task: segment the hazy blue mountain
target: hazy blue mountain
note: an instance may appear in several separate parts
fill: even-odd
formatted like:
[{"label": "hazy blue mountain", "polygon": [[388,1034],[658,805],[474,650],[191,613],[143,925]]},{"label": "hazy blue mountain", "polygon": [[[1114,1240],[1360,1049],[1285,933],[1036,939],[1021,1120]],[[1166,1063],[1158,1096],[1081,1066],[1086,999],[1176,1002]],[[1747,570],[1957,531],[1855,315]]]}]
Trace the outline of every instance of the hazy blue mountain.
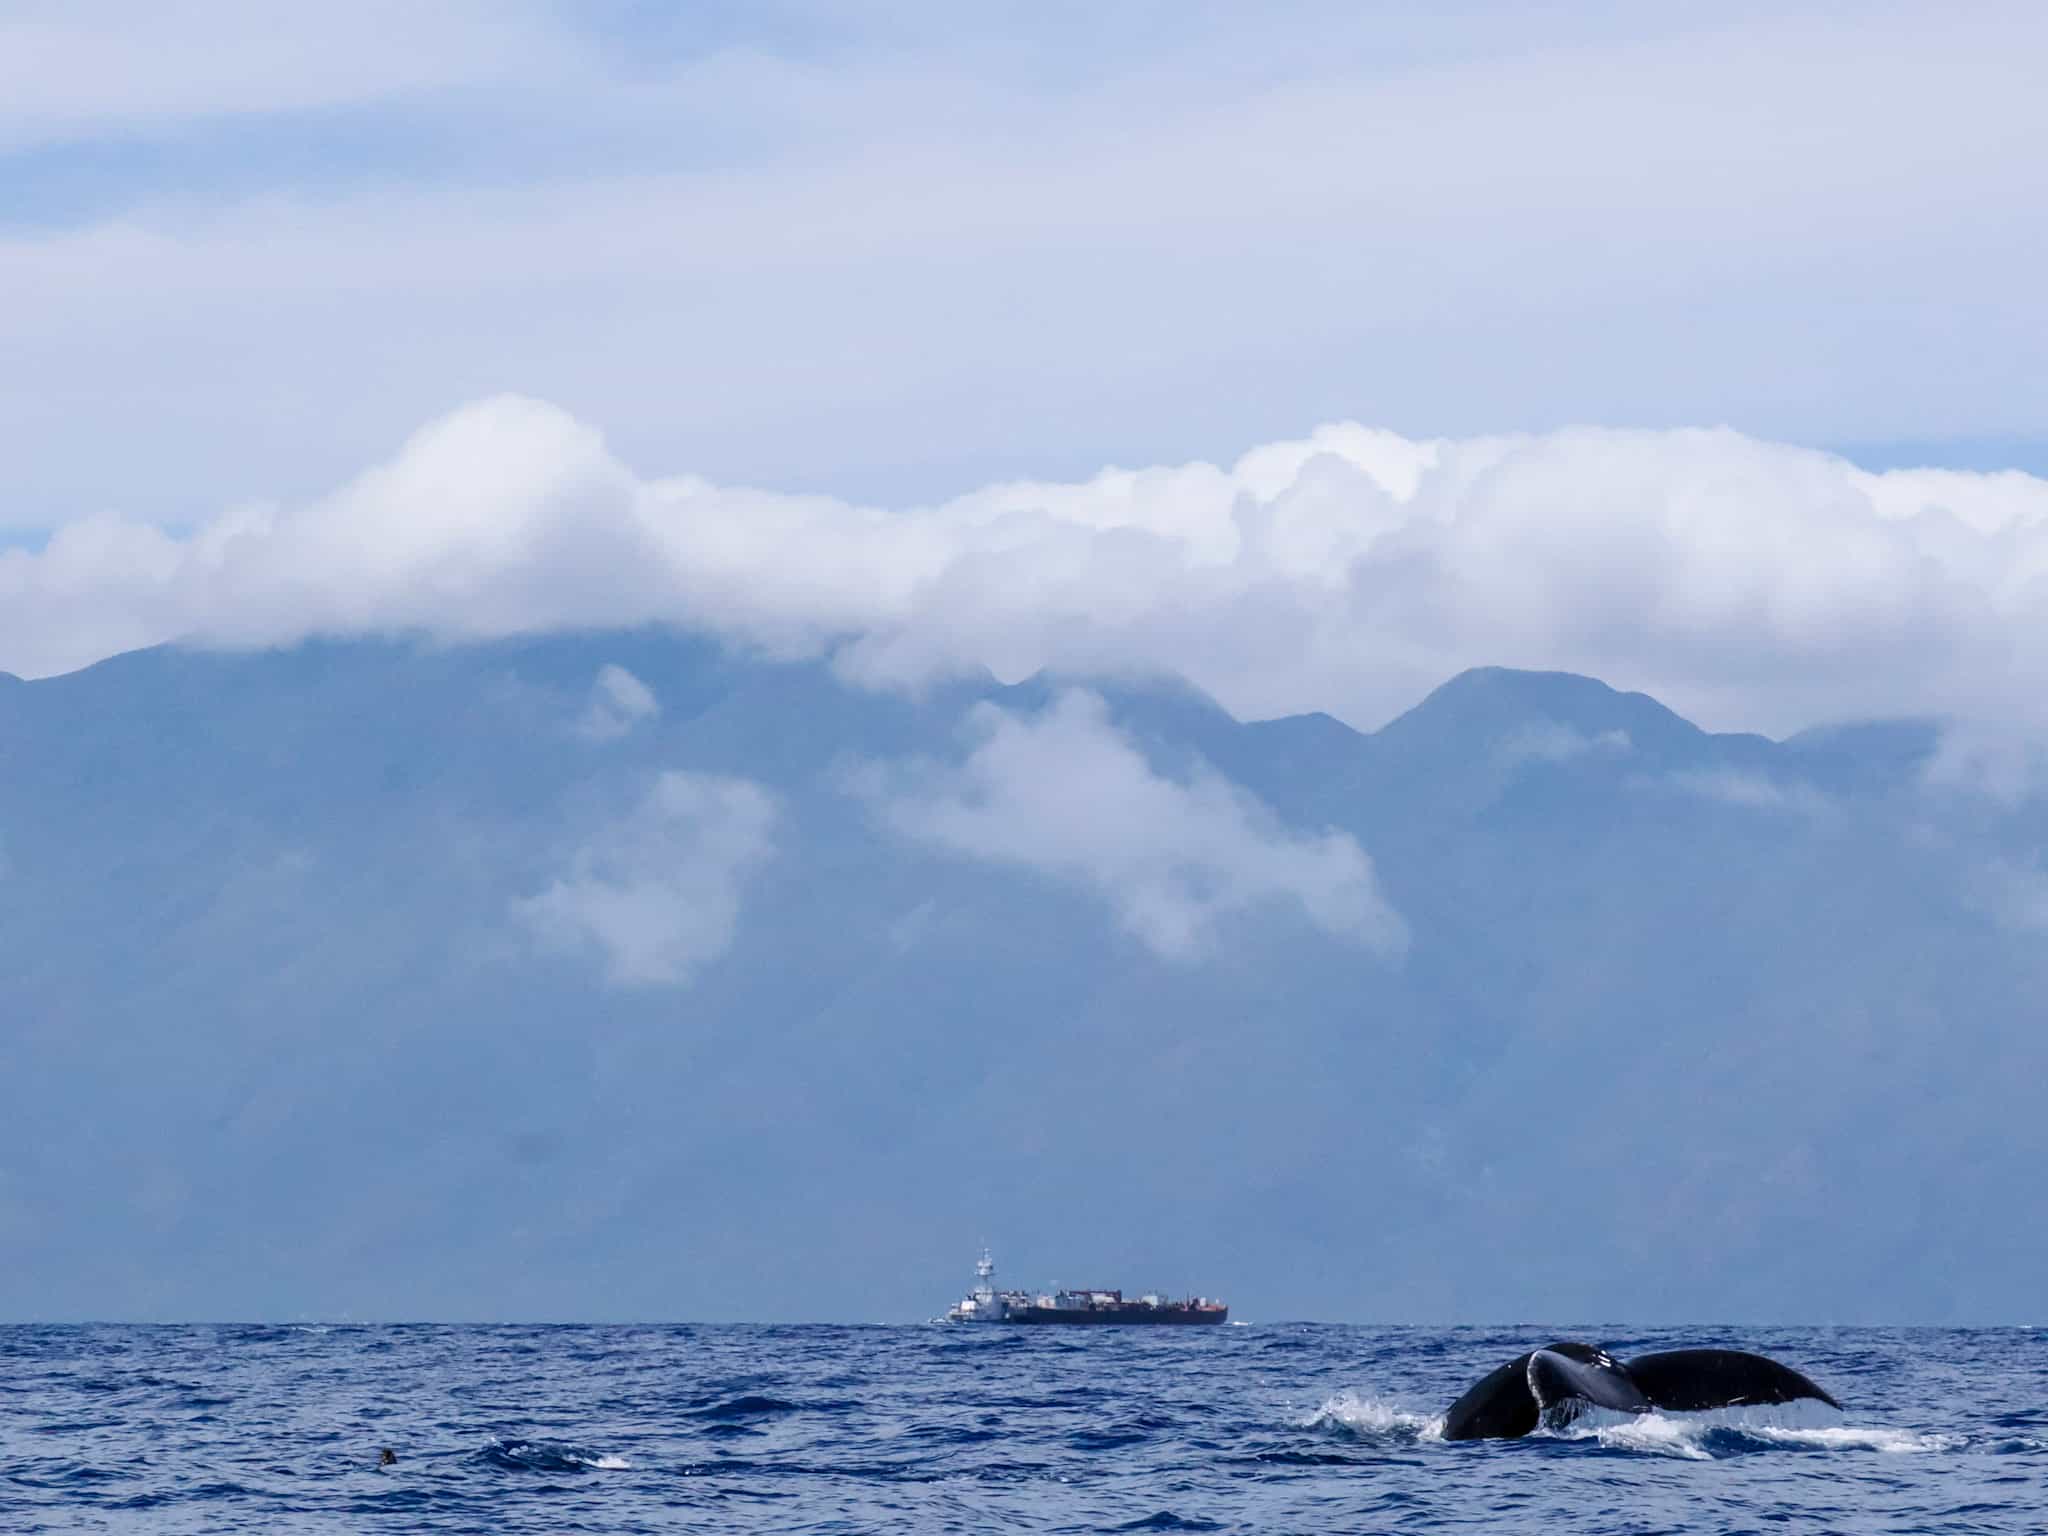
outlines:
[{"label": "hazy blue mountain", "polygon": [[[362,640],[239,655],[151,649],[52,680],[0,684],[0,1317],[916,1318],[950,1302],[984,1236],[1014,1279],[1204,1288],[1253,1318],[2032,1319],[2048,1251],[2039,1176],[2048,1159],[2042,808],[1930,785],[1933,725],[1884,721],[1769,739],[1705,734],[1654,701],[1579,676],[1467,672],[1371,736],[1321,716],[1242,724],[1186,685],[1090,682],[958,683],[907,696],[844,687],[828,665],[745,658],[675,633],[635,630],[458,647]],[[1335,834],[1356,839],[1396,920],[1377,919]]]}]

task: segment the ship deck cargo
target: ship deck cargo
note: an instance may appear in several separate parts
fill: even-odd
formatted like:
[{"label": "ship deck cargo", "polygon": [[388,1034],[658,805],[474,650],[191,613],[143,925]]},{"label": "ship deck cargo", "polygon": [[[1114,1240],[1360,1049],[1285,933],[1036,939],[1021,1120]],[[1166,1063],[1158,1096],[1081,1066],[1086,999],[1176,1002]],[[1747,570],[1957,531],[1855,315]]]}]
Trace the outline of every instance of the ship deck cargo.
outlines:
[{"label": "ship deck cargo", "polygon": [[1128,1300],[1120,1289],[1065,1289],[1041,1293],[998,1289],[994,1282],[995,1266],[986,1249],[976,1265],[976,1286],[945,1315],[948,1322],[1024,1325],[1219,1325],[1228,1320],[1228,1305],[1211,1297],[1192,1296],[1176,1300],[1154,1291]]}]

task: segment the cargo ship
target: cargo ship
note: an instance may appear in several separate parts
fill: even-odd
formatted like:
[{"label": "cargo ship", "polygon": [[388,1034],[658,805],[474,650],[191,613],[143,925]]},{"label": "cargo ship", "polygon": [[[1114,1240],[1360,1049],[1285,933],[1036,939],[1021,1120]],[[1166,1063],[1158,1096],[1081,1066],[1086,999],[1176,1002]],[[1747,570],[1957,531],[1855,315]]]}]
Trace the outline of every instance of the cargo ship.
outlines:
[{"label": "cargo ship", "polygon": [[1228,1305],[1211,1298],[1195,1297],[1173,1300],[1155,1292],[1128,1299],[1117,1289],[1066,1289],[1037,1293],[997,1288],[993,1259],[985,1249],[976,1265],[976,1283],[973,1289],[947,1312],[945,1321],[957,1323],[996,1323],[1016,1325],[1218,1325],[1228,1320]]}]

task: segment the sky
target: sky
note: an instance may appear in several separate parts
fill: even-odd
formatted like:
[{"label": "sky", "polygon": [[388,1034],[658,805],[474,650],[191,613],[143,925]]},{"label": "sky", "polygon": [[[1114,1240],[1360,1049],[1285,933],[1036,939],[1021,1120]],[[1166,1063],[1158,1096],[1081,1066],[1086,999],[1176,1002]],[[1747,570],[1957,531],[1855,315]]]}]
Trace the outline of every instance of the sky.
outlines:
[{"label": "sky", "polygon": [[391,624],[488,635],[624,612],[705,624],[770,647],[841,647],[846,675],[902,685],[956,667],[1178,670],[1250,716],[1318,708],[1370,727],[1459,666],[1490,662],[1595,670],[1722,726],[1779,731],[1862,713],[2026,714],[2040,690],[2048,329],[2036,267],[2048,240],[2048,110],[2033,83],[2048,17],[2037,5],[950,5],[356,4],[16,4],[0,8],[0,668],[36,676],[181,634],[257,640]]}]

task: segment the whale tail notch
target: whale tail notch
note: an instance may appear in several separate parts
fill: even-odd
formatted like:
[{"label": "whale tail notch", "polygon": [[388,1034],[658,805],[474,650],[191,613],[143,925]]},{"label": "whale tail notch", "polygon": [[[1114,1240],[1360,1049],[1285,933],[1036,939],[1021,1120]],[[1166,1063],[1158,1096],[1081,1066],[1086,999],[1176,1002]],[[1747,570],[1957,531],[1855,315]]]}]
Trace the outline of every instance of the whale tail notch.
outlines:
[{"label": "whale tail notch", "polygon": [[1527,1368],[1527,1381],[1541,1420],[1556,1425],[1576,1417],[1587,1405],[1633,1414],[1648,1412],[1655,1406],[1632,1378],[1630,1372],[1603,1351],[1582,1346],[1563,1345],[1532,1352]]}]

